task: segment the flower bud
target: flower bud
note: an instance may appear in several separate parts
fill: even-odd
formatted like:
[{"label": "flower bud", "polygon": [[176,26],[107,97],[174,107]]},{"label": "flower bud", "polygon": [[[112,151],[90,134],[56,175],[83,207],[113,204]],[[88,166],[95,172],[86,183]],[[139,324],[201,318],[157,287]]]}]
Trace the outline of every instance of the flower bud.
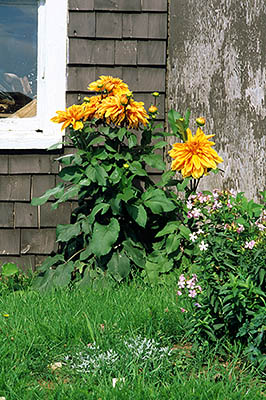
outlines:
[{"label": "flower bud", "polygon": [[206,122],[206,121],[204,117],[200,117],[196,119],[196,122],[198,126],[204,126]]},{"label": "flower bud", "polygon": [[126,163],[124,164],[123,165],[124,168],[129,168],[129,164]]},{"label": "flower bud", "polygon": [[154,92],[151,94],[155,97],[159,97],[160,94],[158,92]]},{"label": "flower bud", "polygon": [[156,106],[152,105],[151,105],[148,110],[151,114],[154,114],[158,112],[158,108]]}]

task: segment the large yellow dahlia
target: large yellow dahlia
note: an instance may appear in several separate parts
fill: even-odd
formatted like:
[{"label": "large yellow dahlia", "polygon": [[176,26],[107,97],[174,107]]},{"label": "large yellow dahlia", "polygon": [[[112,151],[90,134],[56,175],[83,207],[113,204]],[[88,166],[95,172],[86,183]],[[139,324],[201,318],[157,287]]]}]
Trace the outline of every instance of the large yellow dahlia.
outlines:
[{"label": "large yellow dahlia", "polygon": [[74,130],[78,130],[83,128],[83,122],[80,120],[86,121],[88,117],[90,114],[90,110],[86,110],[86,105],[73,105],[69,107],[64,111],[57,111],[56,114],[58,115],[52,118],[51,117],[51,121],[57,123],[63,123],[61,130],[63,130],[69,126],[70,125],[72,125]]},{"label": "large yellow dahlia", "polygon": [[115,125],[120,125],[124,123],[130,127],[138,129],[140,122],[145,126],[147,122],[148,115],[144,107],[144,102],[137,102],[130,98],[132,92],[128,92],[128,96],[126,100],[125,94],[107,97],[104,99],[102,101],[98,108],[98,114],[100,118],[105,118],[108,124],[111,122]]},{"label": "large yellow dahlia", "polygon": [[110,76],[106,76],[102,75],[99,79],[91,83],[88,87],[89,90],[97,92],[103,92],[105,91],[113,95],[126,92],[129,90],[128,85],[123,82],[120,78],[114,78]]},{"label": "large yellow dahlia", "polygon": [[223,162],[223,160],[212,147],[215,143],[208,140],[215,135],[205,135],[201,128],[198,128],[196,132],[195,136],[193,136],[190,129],[187,129],[187,141],[183,143],[177,143],[173,144],[173,149],[168,152],[170,156],[174,159],[171,166],[172,170],[180,170],[184,178],[191,176],[196,179],[199,179],[202,175],[207,173],[208,168],[215,169],[217,168],[217,164]]}]

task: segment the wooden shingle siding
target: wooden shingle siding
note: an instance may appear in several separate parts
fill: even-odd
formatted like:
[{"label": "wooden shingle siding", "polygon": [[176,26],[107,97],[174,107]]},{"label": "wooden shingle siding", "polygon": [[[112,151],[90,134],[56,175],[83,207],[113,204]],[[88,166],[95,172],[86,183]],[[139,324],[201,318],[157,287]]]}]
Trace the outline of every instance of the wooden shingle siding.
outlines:
[{"label": "wooden shingle siding", "polygon": [[[67,105],[83,103],[83,97],[90,94],[87,89],[88,84],[102,75],[109,75],[123,79],[134,92],[134,99],[144,102],[147,109],[153,101],[152,91],[158,91],[161,95],[158,100],[160,119],[164,120],[165,106],[166,53],[167,39],[167,0],[69,0],[69,18],[68,29],[69,45],[67,71],[67,88],[66,97]],[[33,269],[58,247],[55,241],[55,226],[69,222],[71,213],[78,206],[75,198],[59,206],[57,210],[51,210],[52,199],[47,203],[39,207],[34,207],[30,204],[33,197],[38,197],[59,182],[57,157],[63,153],[69,154],[76,150],[72,148],[65,148],[56,152],[30,151],[12,151],[0,153],[0,264],[9,261],[17,263],[22,269]],[[149,169],[153,179],[158,180],[160,176]]]}]

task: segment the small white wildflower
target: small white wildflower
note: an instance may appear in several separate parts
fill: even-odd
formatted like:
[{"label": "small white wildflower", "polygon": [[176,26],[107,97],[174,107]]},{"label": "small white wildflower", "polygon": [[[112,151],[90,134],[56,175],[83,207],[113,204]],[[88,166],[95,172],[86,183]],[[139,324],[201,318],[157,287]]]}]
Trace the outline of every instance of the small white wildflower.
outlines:
[{"label": "small white wildflower", "polygon": [[202,240],[200,244],[199,245],[200,250],[203,251],[207,250],[208,246],[207,242],[206,245],[203,240]]},{"label": "small white wildflower", "polygon": [[197,236],[195,232],[191,233],[189,235],[191,241],[194,242],[195,242],[195,241],[197,238]]}]

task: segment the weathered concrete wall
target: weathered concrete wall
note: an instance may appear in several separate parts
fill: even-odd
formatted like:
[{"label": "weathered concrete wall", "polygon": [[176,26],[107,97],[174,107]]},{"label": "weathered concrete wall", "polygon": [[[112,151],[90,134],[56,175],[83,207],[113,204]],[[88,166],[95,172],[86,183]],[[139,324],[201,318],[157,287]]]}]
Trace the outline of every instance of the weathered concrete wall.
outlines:
[{"label": "weathered concrete wall", "polygon": [[266,85],[266,0],[170,0],[168,79],[168,108],[174,108],[183,113],[188,106],[192,111],[192,121],[197,116],[205,116],[207,120],[205,132],[217,134],[215,138],[217,152],[223,157],[224,163],[220,165],[224,170],[224,175],[215,175],[205,178],[201,188],[233,188],[237,190],[244,191],[249,198],[256,198],[259,191],[265,189],[266,165],[265,161],[266,113],[265,95]]}]

